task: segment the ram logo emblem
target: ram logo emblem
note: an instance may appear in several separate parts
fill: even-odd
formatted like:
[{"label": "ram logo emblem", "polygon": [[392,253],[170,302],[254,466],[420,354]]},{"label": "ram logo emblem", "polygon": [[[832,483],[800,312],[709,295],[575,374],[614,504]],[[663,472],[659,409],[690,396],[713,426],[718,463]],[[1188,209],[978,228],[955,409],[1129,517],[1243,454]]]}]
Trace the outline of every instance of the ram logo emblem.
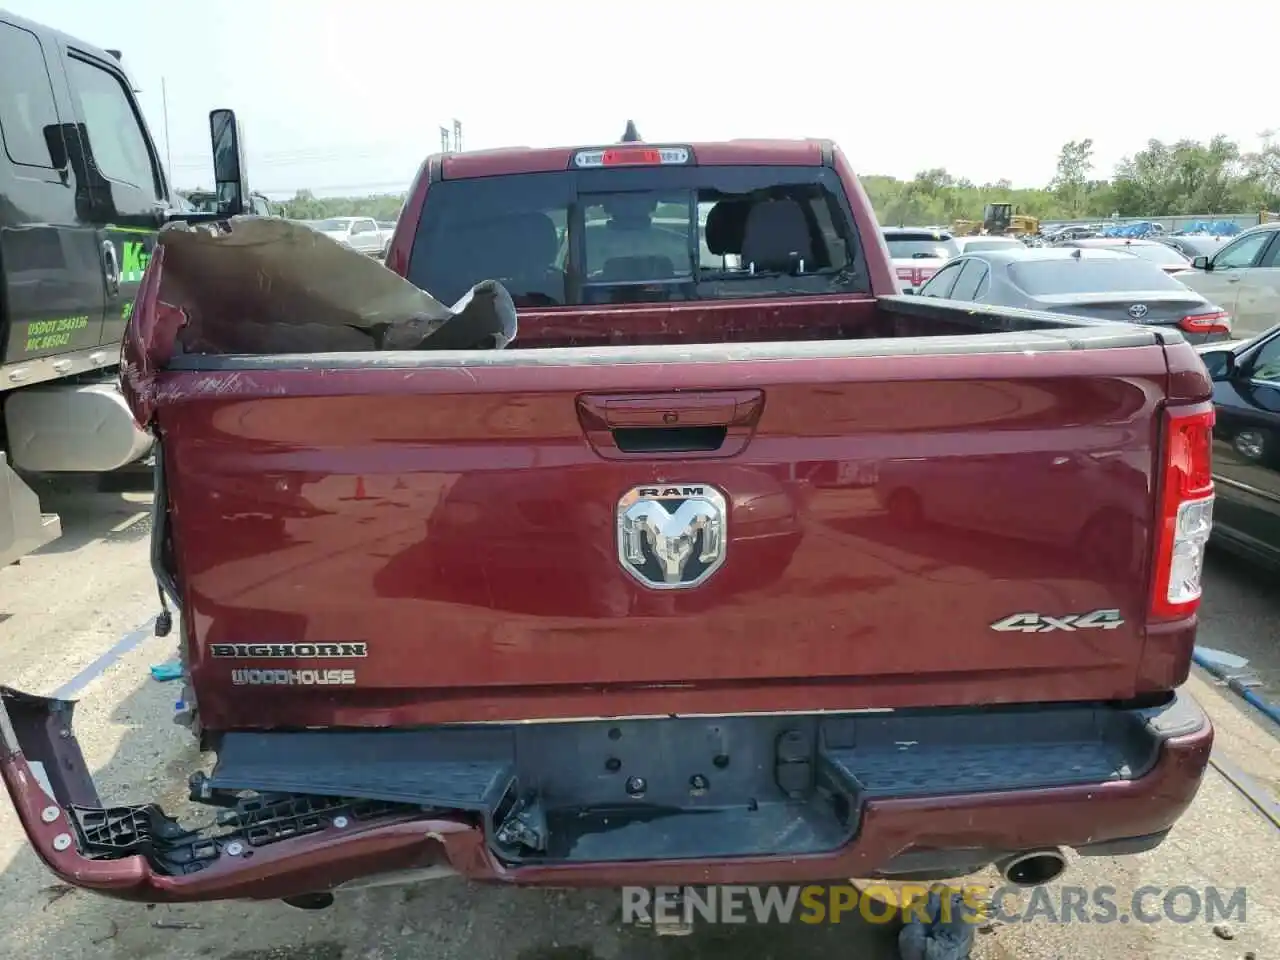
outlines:
[{"label": "ram logo emblem", "polygon": [[718,570],[725,560],[727,543],[727,500],[719,491],[705,484],[669,483],[632,488],[620,499],[617,508],[617,546],[619,561],[626,572],[646,587],[659,590],[690,588],[702,584]]}]

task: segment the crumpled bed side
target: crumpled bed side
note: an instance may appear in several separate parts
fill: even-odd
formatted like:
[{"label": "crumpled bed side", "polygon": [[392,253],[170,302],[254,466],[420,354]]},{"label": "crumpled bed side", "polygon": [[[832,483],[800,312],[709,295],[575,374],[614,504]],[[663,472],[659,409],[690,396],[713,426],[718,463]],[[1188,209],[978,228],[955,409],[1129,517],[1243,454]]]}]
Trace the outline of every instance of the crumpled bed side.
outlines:
[{"label": "crumpled bed side", "polygon": [[509,293],[498,281],[482,281],[450,308],[372,259],[304,225],[279,218],[240,217],[214,224],[172,223],[160,232],[163,271],[156,300],[166,310],[180,309],[184,319],[176,333],[175,352],[190,354],[268,354],[437,349],[501,349],[516,338],[516,311]]}]

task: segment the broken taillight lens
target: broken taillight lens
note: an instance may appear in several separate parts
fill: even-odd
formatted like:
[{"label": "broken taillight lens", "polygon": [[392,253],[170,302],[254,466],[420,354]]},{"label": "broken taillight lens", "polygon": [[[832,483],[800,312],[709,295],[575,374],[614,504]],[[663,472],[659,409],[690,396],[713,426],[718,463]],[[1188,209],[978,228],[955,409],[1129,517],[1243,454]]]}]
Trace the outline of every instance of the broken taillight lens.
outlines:
[{"label": "broken taillight lens", "polygon": [[1231,316],[1225,312],[1220,311],[1210,313],[1196,314],[1184,316],[1179,322],[1179,328],[1185,332],[1198,334],[1213,333],[1231,333]]},{"label": "broken taillight lens", "polygon": [[1169,410],[1165,412],[1160,509],[1156,534],[1157,548],[1151,610],[1152,619],[1167,620],[1182,619],[1194,613],[1199,606],[1204,557],[1212,526],[1214,491],[1211,454],[1214,413],[1212,406],[1200,405],[1188,410]]}]

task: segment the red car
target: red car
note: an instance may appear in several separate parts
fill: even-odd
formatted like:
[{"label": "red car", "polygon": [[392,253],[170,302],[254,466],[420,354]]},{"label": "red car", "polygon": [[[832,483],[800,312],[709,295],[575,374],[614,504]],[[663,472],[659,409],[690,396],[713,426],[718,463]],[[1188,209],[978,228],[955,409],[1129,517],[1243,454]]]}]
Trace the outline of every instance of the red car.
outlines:
[{"label": "red car", "polygon": [[915,291],[949,260],[960,254],[960,249],[949,232],[927,228],[885,227],[883,233],[896,276],[905,290]]}]

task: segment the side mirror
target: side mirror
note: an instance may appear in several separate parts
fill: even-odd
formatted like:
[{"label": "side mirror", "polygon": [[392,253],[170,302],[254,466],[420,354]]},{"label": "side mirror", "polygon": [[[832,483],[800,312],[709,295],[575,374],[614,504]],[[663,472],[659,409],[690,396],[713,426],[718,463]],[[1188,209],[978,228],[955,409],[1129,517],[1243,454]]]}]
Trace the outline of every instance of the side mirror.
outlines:
[{"label": "side mirror", "polygon": [[1192,269],[1195,269],[1208,271],[1210,268],[1210,258],[1204,255],[1198,255],[1191,262]]},{"label": "side mirror", "polygon": [[1214,381],[1223,381],[1230,380],[1237,373],[1236,356],[1234,350],[1228,349],[1213,349],[1200,351],[1200,356],[1210,377]]},{"label": "side mirror", "polygon": [[219,215],[225,217],[240,215],[247,211],[250,200],[243,149],[243,140],[239,123],[233,110],[227,109],[216,109],[210,112],[210,133],[213,152],[215,188],[219,199]]},{"label": "side mirror", "polygon": [[909,288],[904,288],[903,293],[905,295],[916,295],[916,290],[913,288],[907,287]]}]

